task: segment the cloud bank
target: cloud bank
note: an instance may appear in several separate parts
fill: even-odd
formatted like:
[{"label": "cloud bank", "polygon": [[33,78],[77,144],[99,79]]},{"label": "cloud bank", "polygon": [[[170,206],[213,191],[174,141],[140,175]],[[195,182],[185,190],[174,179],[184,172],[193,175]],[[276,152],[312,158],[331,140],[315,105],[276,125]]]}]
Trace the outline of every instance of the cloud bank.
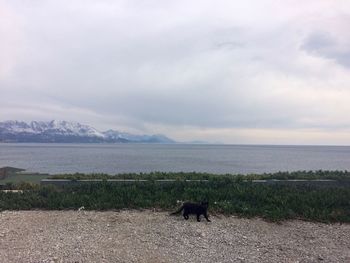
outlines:
[{"label": "cloud bank", "polygon": [[40,0],[34,1],[0,0],[0,119],[41,120],[62,119],[82,122],[103,129],[107,127],[138,133],[164,133],[180,141],[195,140],[219,141],[227,143],[316,144],[350,144],[350,39],[350,4],[345,1],[321,0],[299,1],[295,0],[279,1],[266,0],[237,3],[230,1],[133,1],[87,0],[67,1]]}]

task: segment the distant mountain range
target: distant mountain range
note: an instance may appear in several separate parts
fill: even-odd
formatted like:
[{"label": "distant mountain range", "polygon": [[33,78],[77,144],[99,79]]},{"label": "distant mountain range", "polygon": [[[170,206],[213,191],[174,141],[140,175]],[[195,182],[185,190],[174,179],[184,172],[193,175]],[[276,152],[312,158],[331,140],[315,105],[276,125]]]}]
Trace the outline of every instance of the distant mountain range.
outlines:
[{"label": "distant mountain range", "polygon": [[101,132],[90,126],[81,124],[77,122],[72,122],[52,120],[48,122],[38,121],[33,121],[29,123],[18,121],[11,121],[0,122],[0,142],[30,142],[53,143],[175,143],[175,141],[163,135],[137,135],[111,130]]}]

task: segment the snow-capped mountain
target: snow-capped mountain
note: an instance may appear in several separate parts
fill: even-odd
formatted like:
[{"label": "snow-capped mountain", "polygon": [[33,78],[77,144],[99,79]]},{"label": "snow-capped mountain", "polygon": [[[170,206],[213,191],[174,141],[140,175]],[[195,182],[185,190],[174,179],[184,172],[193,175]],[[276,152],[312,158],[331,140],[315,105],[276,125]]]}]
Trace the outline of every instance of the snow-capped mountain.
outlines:
[{"label": "snow-capped mountain", "polygon": [[77,122],[58,121],[54,120],[49,122],[35,121],[28,123],[20,121],[14,121],[10,121],[0,122],[0,142],[60,142],[67,143],[71,142],[88,143],[111,142],[113,143],[120,142],[158,143],[173,143],[174,141],[162,135],[135,135],[112,130],[109,130],[105,132],[101,132],[94,128],[87,125],[83,125]]},{"label": "snow-capped mountain", "polygon": [[104,134],[91,127],[76,122],[58,121],[54,120],[49,122],[43,122],[33,121],[28,124],[24,122],[12,121],[0,122],[0,130],[12,133],[27,133],[36,134],[47,133],[65,135],[87,136],[91,136],[104,137]]}]

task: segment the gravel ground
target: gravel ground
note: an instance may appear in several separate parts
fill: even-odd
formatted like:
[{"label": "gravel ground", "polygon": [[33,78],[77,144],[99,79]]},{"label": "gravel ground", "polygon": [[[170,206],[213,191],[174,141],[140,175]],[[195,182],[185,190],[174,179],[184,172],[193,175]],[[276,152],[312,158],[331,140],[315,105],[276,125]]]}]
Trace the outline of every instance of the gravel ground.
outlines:
[{"label": "gravel ground", "polygon": [[148,211],[109,211],[105,212],[83,211],[7,211],[0,213],[0,262],[137,262],[270,262],[350,262],[350,224],[324,224],[299,221],[289,221],[278,224],[267,222],[260,219],[242,219],[235,217],[226,217],[221,215],[211,216],[212,222],[208,223],[204,220],[198,223],[193,216],[187,222],[180,216],[170,216],[165,212],[156,212]]}]

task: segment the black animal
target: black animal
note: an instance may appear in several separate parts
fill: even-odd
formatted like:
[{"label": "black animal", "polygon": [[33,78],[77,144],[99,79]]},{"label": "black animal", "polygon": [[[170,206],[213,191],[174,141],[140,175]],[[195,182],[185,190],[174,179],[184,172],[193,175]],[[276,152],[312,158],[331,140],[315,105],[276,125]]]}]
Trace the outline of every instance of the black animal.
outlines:
[{"label": "black animal", "polygon": [[208,202],[207,201],[203,202],[199,203],[201,204],[186,202],[182,205],[178,211],[177,211],[170,214],[173,215],[180,213],[183,209],[183,216],[187,221],[189,218],[189,214],[196,214],[197,220],[199,223],[200,221],[200,215],[204,215],[204,216],[208,222],[212,222],[208,219],[207,208],[208,210]]}]

